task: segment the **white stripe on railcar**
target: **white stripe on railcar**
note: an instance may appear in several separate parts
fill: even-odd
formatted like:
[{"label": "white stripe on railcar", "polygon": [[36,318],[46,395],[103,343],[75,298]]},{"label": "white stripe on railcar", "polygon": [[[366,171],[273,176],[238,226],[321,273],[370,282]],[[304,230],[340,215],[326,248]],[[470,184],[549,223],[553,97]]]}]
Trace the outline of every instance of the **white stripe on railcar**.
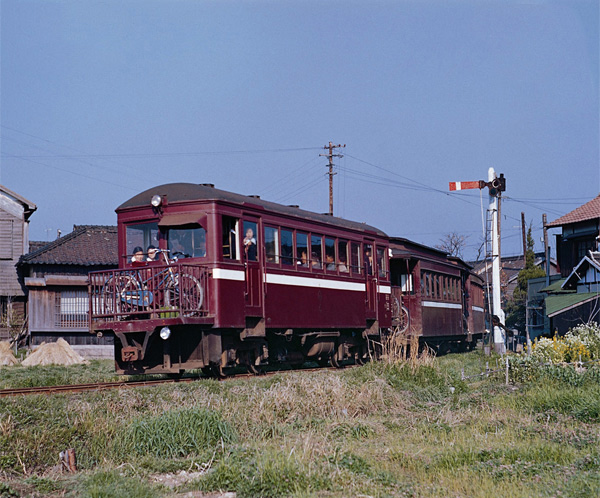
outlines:
[{"label": "white stripe on railcar", "polygon": [[235,270],[219,268],[214,268],[212,271],[212,275],[214,279],[226,280],[241,281],[245,281],[245,272],[240,270]]},{"label": "white stripe on railcar", "polygon": [[474,306],[472,307],[473,311],[482,312],[482,313],[486,311],[482,308],[477,306]]},{"label": "white stripe on railcar", "polygon": [[[266,284],[283,285],[318,288],[337,290],[346,290],[360,292],[366,292],[365,283],[351,282],[339,280],[323,279],[309,277],[266,273]],[[217,268],[212,269],[213,278],[220,280],[245,281],[245,272],[240,270],[236,270]],[[391,286],[386,285],[378,286],[378,292],[382,294],[391,294]]]},{"label": "white stripe on railcar", "polygon": [[366,288],[364,283],[351,282],[335,280],[313,278],[289,275],[275,274],[267,273],[266,278],[266,283],[270,284],[320,288],[327,289],[356,291],[365,292]]},{"label": "white stripe on railcar", "polygon": [[441,308],[452,309],[462,309],[462,305],[461,304],[453,303],[442,302],[428,301],[423,301],[422,304],[423,307]]}]

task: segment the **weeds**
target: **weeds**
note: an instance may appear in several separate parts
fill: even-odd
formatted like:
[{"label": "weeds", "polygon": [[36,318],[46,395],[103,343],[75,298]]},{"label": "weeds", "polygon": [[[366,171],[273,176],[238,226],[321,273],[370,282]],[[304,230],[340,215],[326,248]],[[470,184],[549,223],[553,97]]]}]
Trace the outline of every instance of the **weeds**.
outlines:
[{"label": "weeds", "polygon": [[[599,416],[600,385],[592,373],[576,381],[567,375],[559,381],[553,371],[538,373],[537,381],[512,388],[491,377],[468,385],[460,381],[461,368],[475,372],[490,360],[475,352],[422,361],[410,361],[410,355],[343,371],[291,372],[266,378],[240,379],[222,383],[212,381],[92,393],[0,399],[0,475],[7,482],[0,487],[0,496],[170,496],[176,493],[234,491],[238,497],[377,496],[596,496],[600,489]],[[58,452],[70,447],[76,448],[80,473],[68,477],[52,470],[58,463]],[[154,478],[184,471],[198,473],[200,477],[169,487]],[[39,382],[40,372],[28,368],[18,382]],[[44,376],[68,377],[72,367],[43,372]],[[109,371],[99,363],[97,372]]]}]

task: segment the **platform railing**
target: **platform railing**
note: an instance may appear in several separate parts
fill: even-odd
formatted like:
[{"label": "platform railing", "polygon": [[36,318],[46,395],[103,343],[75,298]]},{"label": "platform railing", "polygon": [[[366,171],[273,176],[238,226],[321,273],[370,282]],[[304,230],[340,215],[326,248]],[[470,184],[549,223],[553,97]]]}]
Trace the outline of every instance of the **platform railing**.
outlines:
[{"label": "platform railing", "polygon": [[160,318],[201,317],[209,315],[208,302],[207,268],[201,266],[177,263],[166,265],[144,265],[129,269],[93,272],[89,273],[89,306],[90,326],[97,321],[115,321]]}]

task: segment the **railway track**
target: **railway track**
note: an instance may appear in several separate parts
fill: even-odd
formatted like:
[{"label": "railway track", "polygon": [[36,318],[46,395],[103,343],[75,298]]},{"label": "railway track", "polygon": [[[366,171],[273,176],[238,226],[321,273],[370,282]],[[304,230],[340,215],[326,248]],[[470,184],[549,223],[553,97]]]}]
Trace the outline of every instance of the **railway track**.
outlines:
[{"label": "railway track", "polygon": [[[187,383],[202,380],[215,379],[221,381],[236,379],[247,377],[257,377],[257,374],[247,373],[239,373],[234,375],[223,377],[209,377],[201,376],[159,379],[127,381],[102,382],[85,384],[77,384],[18,388],[0,389],[0,398],[3,397],[26,395],[73,393],[91,391],[98,391],[123,388],[143,387],[171,383]],[[308,368],[293,370],[276,370],[263,372],[258,376],[267,376],[281,373],[302,371],[307,372],[329,370],[339,370],[339,368],[329,367],[320,367],[316,368]],[[355,365],[349,365],[341,368],[347,368]]]}]

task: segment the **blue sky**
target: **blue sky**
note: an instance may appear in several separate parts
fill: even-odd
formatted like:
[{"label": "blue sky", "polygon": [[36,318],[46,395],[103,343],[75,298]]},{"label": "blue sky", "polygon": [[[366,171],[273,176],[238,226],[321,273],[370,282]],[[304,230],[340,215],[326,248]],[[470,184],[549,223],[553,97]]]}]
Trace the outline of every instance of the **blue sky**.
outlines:
[{"label": "blue sky", "polygon": [[321,212],[328,210],[328,187],[323,146],[330,142],[346,144],[343,157],[335,160],[334,214],[374,225],[391,234],[433,246],[449,231],[468,235],[465,257],[474,257],[482,239],[480,191],[449,194],[447,182],[486,179],[489,166],[508,178],[503,205],[503,255],[521,252],[520,212],[533,224],[539,251],[542,212],[553,220],[596,196],[600,192],[599,115],[599,9],[597,0],[545,1],[476,0],[418,1],[65,1],[1,0],[0,182],[38,205],[30,226],[31,240],[53,240],[58,229],[67,234],[74,224],[116,224],[115,207],[150,186],[171,182],[213,183],[219,188]]}]

